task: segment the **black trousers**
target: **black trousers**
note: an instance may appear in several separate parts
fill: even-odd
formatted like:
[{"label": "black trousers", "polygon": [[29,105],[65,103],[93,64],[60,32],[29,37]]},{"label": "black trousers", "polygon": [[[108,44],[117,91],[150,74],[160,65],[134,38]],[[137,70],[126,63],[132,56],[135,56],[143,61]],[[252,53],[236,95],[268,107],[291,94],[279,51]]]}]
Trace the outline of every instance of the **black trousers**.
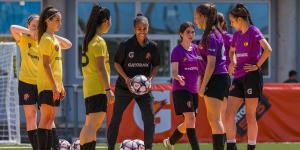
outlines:
[{"label": "black trousers", "polygon": [[138,105],[141,111],[142,117],[142,119],[144,123],[144,138],[145,148],[147,149],[151,149],[152,147],[154,132],[155,127],[154,120],[153,99],[153,97],[151,93],[150,93],[140,96],[133,94],[128,90],[116,87],[115,97],[115,101],[113,111],[112,118],[107,132],[108,148],[110,150],[114,150],[119,130],[119,126],[122,119],[123,113],[132,100],[134,99]]}]

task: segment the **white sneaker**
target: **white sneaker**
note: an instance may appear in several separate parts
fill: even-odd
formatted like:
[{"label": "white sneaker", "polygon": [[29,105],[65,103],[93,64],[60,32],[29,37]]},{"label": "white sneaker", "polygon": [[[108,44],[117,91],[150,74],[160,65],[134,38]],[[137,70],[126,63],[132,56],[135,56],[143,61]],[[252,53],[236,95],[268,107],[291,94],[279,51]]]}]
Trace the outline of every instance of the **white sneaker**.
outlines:
[{"label": "white sneaker", "polygon": [[166,150],[174,150],[174,145],[171,145],[169,139],[169,138],[163,140],[163,145]]}]

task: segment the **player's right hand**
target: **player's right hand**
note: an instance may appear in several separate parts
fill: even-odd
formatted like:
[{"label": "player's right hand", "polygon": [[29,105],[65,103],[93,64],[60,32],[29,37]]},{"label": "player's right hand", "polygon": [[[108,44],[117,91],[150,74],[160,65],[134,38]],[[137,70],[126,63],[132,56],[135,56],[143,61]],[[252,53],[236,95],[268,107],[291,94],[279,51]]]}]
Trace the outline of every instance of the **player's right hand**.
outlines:
[{"label": "player's right hand", "polygon": [[179,82],[181,86],[185,86],[185,80],[184,82],[185,77],[183,76],[178,75],[177,79]]},{"label": "player's right hand", "polygon": [[60,96],[60,93],[57,86],[55,85],[52,90],[53,94],[53,101],[58,100],[59,100]]},{"label": "player's right hand", "polygon": [[129,90],[131,87],[131,78],[127,77],[125,80],[126,84]]},{"label": "player's right hand", "polygon": [[109,105],[110,104],[114,103],[115,99],[115,98],[114,94],[112,90],[108,90],[110,91],[106,91],[106,94]]}]

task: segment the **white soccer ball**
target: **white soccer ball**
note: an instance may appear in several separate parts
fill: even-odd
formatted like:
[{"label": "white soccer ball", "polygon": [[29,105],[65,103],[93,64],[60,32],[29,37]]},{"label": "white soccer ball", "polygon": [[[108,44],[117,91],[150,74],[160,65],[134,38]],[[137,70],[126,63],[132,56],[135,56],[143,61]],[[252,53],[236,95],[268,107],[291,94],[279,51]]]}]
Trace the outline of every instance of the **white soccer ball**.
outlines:
[{"label": "white soccer ball", "polygon": [[130,84],[130,91],[135,94],[138,95],[143,95],[149,92],[151,86],[151,82],[147,80],[147,77],[143,75],[137,75],[133,77]]},{"label": "white soccer ball", "polygon": [[80,150],[80,140],[78,139],[74,141],[73,142],[71,148],[71,150]]},{"label": "white soccer ball", "polygon": [[137,144],[138,148],[137,150],[145,150],[145,148],[144,141],[143,141],[139,139],[134,139],[136,140],[132,140]]},{"label": "white soccer ball", "polygon": [[138,146],[137,143],[136,143],[133,141],[129,139],[127,139],[123,141],[120,146],[120,150],[138,150]]},{"label": "white soccer ball", "polygon": [[71,145],[68,141],[63,139],[59,139],[60,150],[70,150],[71,149]]}]

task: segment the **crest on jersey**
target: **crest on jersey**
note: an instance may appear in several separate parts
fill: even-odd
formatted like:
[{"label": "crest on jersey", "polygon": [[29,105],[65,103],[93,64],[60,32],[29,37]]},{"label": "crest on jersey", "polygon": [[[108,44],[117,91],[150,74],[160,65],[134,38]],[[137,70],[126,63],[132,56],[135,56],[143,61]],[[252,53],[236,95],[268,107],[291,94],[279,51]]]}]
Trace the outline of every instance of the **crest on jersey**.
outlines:
[{"label": "crest on jersey", "polygon": [[148,52],[147,51],[145,59],[146,58],[148,60],[152,59],[151,58],[151,54],[152,53]]},{"label": "crest on jersey", "polygon": [[28,48],[31,48],[32,47],[31,43],[28,43]]},{"label": "crest on jersey", "polygon": [[189,59],[187,57],[183,57],[182,62],[185,62]]},{"label": "crest on jersey", "polygon": [[246,41],[245,43],[244,41],[244,46],[247,47],[249,43]]},{"label": "crest on jersey", "polygon": [[134,56],[134,52],[129,52],[128,55],[128,57],[132,59]]},{"label": "crest on jersey", "polygon": [[59,45],[55,45],[54,47],[57,52],[59,49]]}]

